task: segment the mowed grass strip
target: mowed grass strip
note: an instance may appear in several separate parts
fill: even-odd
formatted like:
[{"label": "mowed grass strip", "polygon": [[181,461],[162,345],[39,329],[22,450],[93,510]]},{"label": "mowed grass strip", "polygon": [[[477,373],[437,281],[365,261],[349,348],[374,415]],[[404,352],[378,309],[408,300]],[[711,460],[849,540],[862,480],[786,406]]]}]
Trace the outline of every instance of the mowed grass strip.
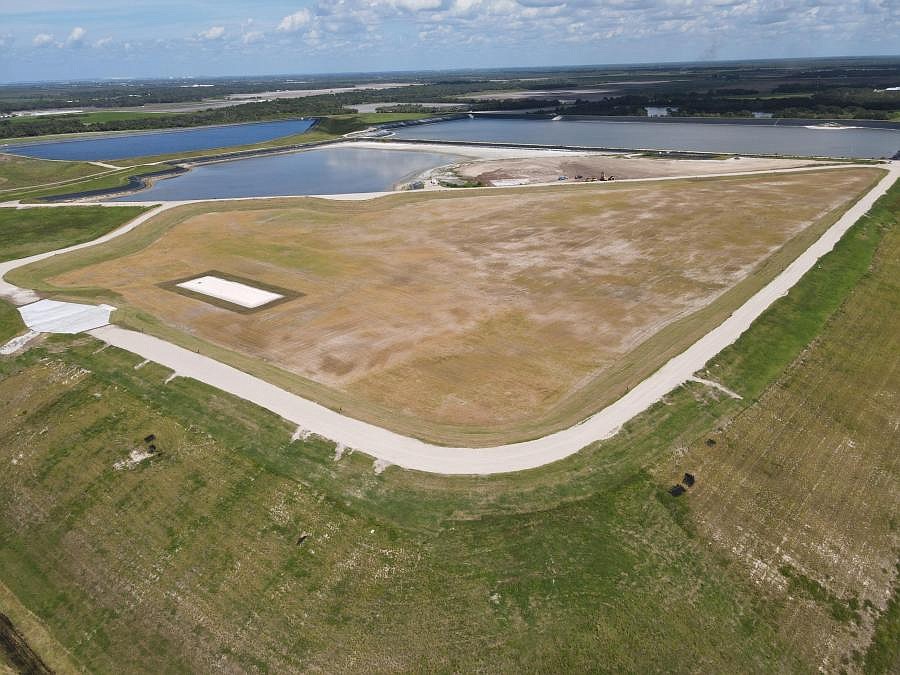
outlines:
[{"label": "mowed grass strip", "polygon": [[[868,645],[876,635],[872,663],[896,661],[900,635],[897,631],[896,594],[900,512],[900,360],[900,187],[895,186],[818,267],[708,370],[730,386],[758,397],[758,401],[711,434],[690,445],[670,470],[670,480],[677,481],[684,470],[698,477],[687,500],[703,535],[739,561],[763,591],[785,600],[779,618],[782,634],[809,662],[817,659],[826,672],[862,667]],[[802,352],[772,386],[764,378],[779,369],[786,353]]]},{"label": "mowed grass strip", "polygon": [[0,261],[12,260],[89,241],[105,234],[133,219],[146,209],[142,207],[80,207],[56,207],[16,209],[10,208],[0,209]]}]

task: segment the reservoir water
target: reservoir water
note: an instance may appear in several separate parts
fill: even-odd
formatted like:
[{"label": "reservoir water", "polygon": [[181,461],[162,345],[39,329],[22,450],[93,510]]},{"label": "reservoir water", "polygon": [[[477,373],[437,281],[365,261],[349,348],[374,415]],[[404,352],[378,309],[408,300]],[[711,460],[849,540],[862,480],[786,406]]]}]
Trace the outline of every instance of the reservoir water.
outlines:
[{"label": "reservoir water", "polygon": [[281,120],[270,122],[241,124],[150,132],[129,133],[61,141],[0,146],[0,150],[24,156],[46,159],[91,161],[110,160],[204,150],[259,143],[290,135],[303,133],[313,124],[313,120]]},{"label": "reservoir water", "polygon": [[647,149],[757,154],[808,155],[859,158],[890,158],[900,150],[900,130],[884,128],[807,128],[803,126],[661,122],[552,120],[519,120],[511,119],[468,118],[445,122],[406,127],[396,130],[395,138],[406,139],[485,142],[596,147],[602,148]]},{"label": "reservoir water", "polygon": [[395,184],[431,168],[458,161],[459,157],[450,154],[404,150],[387,150],[344,147],[333,147],[306,151],[201,165],[182,175],[158,181],[149,189],[121,197],[115,201],[177,200],[377,192],[390,190]]}]

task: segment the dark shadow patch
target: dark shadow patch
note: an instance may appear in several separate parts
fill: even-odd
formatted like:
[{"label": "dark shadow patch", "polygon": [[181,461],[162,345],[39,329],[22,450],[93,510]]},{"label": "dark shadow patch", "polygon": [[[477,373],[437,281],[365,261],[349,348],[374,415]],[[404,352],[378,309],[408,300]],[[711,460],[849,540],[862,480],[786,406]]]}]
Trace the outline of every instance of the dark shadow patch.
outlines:
[{"label": "dark shadow patch", "polygon": [[23,636],[12,623],[6,615],[0,613],[0,656],[0,663],[4,660],[1,656],[5,656],[5,660],[18,672],[38,675],[49,674],[53,672],[31,648]]}]

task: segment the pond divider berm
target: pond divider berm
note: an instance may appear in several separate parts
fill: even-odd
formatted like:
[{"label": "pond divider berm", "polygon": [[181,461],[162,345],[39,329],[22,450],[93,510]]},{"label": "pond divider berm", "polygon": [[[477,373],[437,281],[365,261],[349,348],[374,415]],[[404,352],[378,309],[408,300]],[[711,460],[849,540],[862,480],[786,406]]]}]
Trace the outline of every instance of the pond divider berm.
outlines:
[{"label": "pond divider berm", "polygon": [[646,148],[602,146],[587,146],[481,141],[433,139],[402,139],[391,137],[384,138],[367,138],[363,140],[396,144],[455,146],[495,148],[551,150],[565,150],[578,152],[627,153],[640,153],[673,159],[711,159],[737,156],[766,158],[822,160],[853,163],[877,163],[883,160],[871,159],[856,159],[844,157],[813,156],[801,155],[713,151],[687,151]]},{"label": "pond divider berm", "polygon": [[[84,199],[119,196],[132,193],[147,188],[153,180],[172,177],[185,173],[195,166],[225,161],[253,158],[319,148],[360,140],[379,140],[366,136],[349,136],[335,139],[265,148],[258,148],[215,154],[195,156],[181,160],[171,160],[178,165],[154,172],[130,176],[125,184],[117,186],[42,197],[35,200],[44,203],[56,203]],[[425,124],[431,124],[465,117],[462,113],[444,116],[415,120],[405,120],[377,125],[376,129],[383,130]],[[309,129],[314,129],[319,119]]]},{"label": "pond divider berm", "polygon": [[[380,142],[413,145],[429,145],[524,149],[563,150],[590,152],[648,153],[661,157],[678,159],[711,158],[738,155],[746,157],[795,158],[799,156],[782,154],[681,151],[652,148],[593,146],[431,139],[401,139],[388,135],[379,137],[378,132],[399,128],[464,119],[471,115],[483,118],[528,120],[554,118],[551,114],[519,114],[500,112],[473,112],[452,114],[416,120],[404,120],[377,125],[375,133],[371,131],[329,140],[198,156],[179,161],[177,166],[155,172],[130,177],[125,185],[38,198],[40,202],[56,203],[81,199],[118,196],[135,192],[148,187],[152,180],[179,175],[198,165],[309,150],[359,141]],[[811,124],[840,123],[871,128],[900,129],[900,123],[872,120],[778,119],[683,117],[600,116],[562,116],[562,121],[602,121],[625,122],[731,124],[758,126],[807,126]],[[836,158],[824,156],[802,156],[806,159],[848,161],[847,158]],[[900,159],[899,151],[892,159]]]}]

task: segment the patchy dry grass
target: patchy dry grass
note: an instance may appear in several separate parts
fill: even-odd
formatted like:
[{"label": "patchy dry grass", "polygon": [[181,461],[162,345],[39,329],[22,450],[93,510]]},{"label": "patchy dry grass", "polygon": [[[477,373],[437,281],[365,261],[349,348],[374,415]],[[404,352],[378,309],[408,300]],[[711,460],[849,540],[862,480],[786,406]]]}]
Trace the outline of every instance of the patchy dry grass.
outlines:
[{"label": "patchy dry grass", "polygon": [[[21,358],[0,383],[0,569],[9,588],[84,669],[94,672],[252,671],[335,670],[343,672],[414,670],[513,670],[525,659],[538,670],[590,669],[599,656],[612,669],[702,668],[725,672],[748,664],[764,671],[796,663],[780,646],[769,610],[758,605],[744,584],[682,529],[647,474],[639,471],[607,478],[605,488],[566,504],[544,487],[510,513],[465,497],[469,490],[506,498],[487,482],[449,479],[433,501],[404,471],[373,475],[370,462],[351,455],[335,465],[330,444],[289,442],[290,429],[274,417],[185,380],[163,385],[168,372],[151,365],[134,371],[134,358],[111,348],[95,354],[96,341],[54,355],[54,342]],[[152,432],[159,452],[128,471],[113,468]],[[412,517],[398,524],[391,515],[398,500]],[[512,484],[535,487],[528,475],[512,479]]]},{"label": "patchy dry grass", "polygon": [[[339,203],[302,199],[277,204],[243,203],[187,209],[173,228],[177,214],[105,249],[43,264],[17,278],[28,284],[46,279],[72,296],[103,297],[125,310],[116,320],[188,344],[203,344],[218,357],[350,414],[440,442],[485,444],[531,437],[574,423],[615,398],[718,322],[809,244],[880,172],[868,168],[825,172],[641,184],[506,191],[474,195],[408,195],[365,203]],[[304,298],[246,316],[168,291],[158,284],[212,268],[304,293]]]}]

